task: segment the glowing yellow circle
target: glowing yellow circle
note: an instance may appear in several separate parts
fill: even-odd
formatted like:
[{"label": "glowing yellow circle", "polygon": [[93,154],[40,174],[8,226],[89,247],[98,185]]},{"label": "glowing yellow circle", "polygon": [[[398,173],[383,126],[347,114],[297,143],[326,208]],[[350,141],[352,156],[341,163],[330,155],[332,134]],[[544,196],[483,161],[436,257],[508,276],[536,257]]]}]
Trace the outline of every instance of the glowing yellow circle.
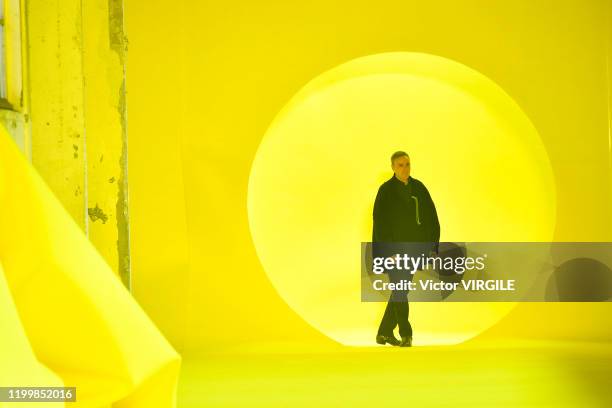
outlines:
[{"label": "glowing yellow circle", "polygon": [[[355,59],[324,73],[305,86],[278,114],[262,140],[253,163],[249,182],[248,209],[250,228],[258,255],[270,280],[288,305],[313,326],[331,338],[348,345],[372,344],[385,304],[360,302],[360,241],[370,241],[372,205],[378,186],[392,175],[388,157],[396,150],[408,150],[412,163],[412,175],[426,184],[436,204],[441,224],[441,241],[551,241],[555,217],[554,180],[546,152],[537,131],[515,102],[498,86],[483,75],[461,64],[441,57],[416,53],[386,53]],[[513,307],[514,303],[410,303],[410,314],[415,333],[415,344],[454,344],[470,338],[494,324]]]}]

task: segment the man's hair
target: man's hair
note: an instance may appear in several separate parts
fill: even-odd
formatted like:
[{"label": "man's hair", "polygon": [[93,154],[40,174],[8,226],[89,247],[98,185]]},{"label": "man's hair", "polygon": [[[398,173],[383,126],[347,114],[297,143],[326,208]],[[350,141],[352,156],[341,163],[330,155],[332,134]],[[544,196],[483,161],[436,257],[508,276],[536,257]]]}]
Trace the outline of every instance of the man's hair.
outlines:
[{"label": "man's hair", "polygon": [[391,155],[391,164],[393,165],[395,160],[399,158],[404,156],[409,157],[409,156],[406,152],[402,151],[397,151]]}]

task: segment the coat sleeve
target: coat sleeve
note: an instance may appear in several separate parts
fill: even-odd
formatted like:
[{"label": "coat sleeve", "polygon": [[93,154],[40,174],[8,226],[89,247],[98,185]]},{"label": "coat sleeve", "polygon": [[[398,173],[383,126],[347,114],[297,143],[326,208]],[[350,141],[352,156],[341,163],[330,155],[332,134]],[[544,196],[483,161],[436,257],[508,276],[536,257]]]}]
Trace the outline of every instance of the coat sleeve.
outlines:
[{"label": "coat sleeve", "polygon": [[387,195],[382,186],[380,187],[377,193],[374,205],[373,216],[373,227],[372,242],[392,242],[392,231],[389,212],[390,210]]},{"label": "coat sleeve", "polygon": [[390,252],[390,246],[393,238],[392,233],[391,217],[388,196],[386,190],[381,186],[377,193],[374,205],[373,214],[372,243],[372,253],[373,257],[387,257],[392,255]]},{"label": "coat sleeve", "polygon": [[430,240],[433,244],[433,250],[437,253],[439,248],[440,228],[439,220],[437,214],[436,208],[434,203],[429,192],[426,187],[424,187],[425,195],[429,210],[428,212],[430,217],[429,222],[431,226],[430,233]]}]

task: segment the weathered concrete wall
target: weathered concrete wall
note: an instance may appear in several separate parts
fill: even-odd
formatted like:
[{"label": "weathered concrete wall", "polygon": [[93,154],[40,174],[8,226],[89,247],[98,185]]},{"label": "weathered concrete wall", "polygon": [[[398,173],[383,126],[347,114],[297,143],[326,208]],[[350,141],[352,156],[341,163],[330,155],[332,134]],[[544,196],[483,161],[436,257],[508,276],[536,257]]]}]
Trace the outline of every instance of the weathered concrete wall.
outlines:
[{"label": "weathered concrete wall", "polygon": [[34,165],[65,207],[113,269],[118,273],[126,286],[130,286],[129,225],[127,194],[127,142],[124,59],[127,42],[123,34],[122,0],[32,0],[25,3],[26,46],[28,78],[31,158]]}]

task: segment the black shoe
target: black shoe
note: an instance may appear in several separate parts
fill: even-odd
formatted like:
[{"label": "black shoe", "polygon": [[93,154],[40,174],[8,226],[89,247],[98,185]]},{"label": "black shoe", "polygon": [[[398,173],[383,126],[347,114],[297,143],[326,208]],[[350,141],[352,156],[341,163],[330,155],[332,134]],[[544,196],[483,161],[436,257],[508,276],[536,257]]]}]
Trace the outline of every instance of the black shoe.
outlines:
[{"label": "black shoe", "polygon": [[384,344],[388,343],[394,346],[396,346],[400,345],[400,341],[393,335],[380,335],[380,334],[376,336],[376,343],[384,345]]},{"label": "black shoe", "polygon": [[402,340],[399,344],[400,347],[411,347],[412,345],[412,336],[405,336],[407,337],[402,336]]}]

